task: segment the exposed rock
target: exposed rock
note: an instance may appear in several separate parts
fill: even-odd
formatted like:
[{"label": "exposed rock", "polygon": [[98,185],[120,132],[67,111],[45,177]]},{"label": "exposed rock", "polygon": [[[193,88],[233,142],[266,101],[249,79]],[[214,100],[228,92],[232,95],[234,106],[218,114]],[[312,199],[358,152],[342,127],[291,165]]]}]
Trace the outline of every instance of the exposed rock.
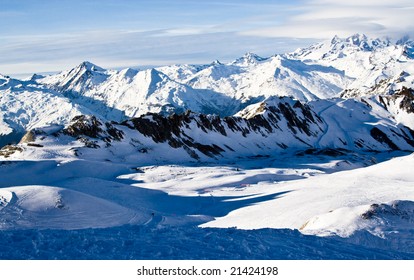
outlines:
[{"label": "exposed rock", "polygon": [[85,147],[90,148],[94,148],[96,149],[101,147],[97,144],[97,141],[91,140],[84,137],[78,137],[78,140],[83,143],[84,143]]},{"label": "exposed rock", "polygon": [[414,217],[413,205],[413,201],[404,201],[398,200],[393,202],[390,204],[383,204],[385,203],[377,204],[372,204],[369,209],[365,212],[361,214],[361,218],[368,220],[373,219],[380,216],[384,218],[385,216],[397,218],[413,223],[414,223],[413,217]]},{"label": "exposed rock", "polygon": [[225,151],[222,148],[216,145],[207,145],[196,142],[190,137],[183,132],[183,128],[189,128],[188,124],[194,121],[200,129],[201,129],[205,132],[214,130],[226,136],[225,130],[221,122],[221,119],[217,116],[195,115],[191,115],[189,111],[183,114],[173,114],[168,117],[165,117],[159,114],[149,113],[141,117],[132,119],[121,124],[137,130],[142,134],[148,137],[151,137],[154,142],[159,143],[163,143],[167,142],[172,148],[179,148],[183,147],[186,152],[194,159],[199,159],[199,157],[193,149],[194,149],[210,157],[213,157]]},{"label": "exposed rock", "polygon": [[392,150],[400,150],[398,146],[382,131],[376,127],[375,127],[370,130],[370,132],[371,136],[376,140],[381,143],[388,145],[388,147]]},{"label": "exposed rock", "polygon": [[392,95],[392,97],[394,100],[398,98],[402,97],[402,100],[400,102],[400,108],[405,110],[406,112],[410,113],[414,113],[414,90],[410,88],[403,87],[400,91]]},{"label": "exposed rock", "polygon": [[2,156],[6,158],[8,158],[8,157],[16,152],[22,152],[23,150],[24,149],[18,146],[12,145],[7,145],[0,149],[0,156]]},{"label": "exposed rock", "polygon": [[124,138],[124,133],[120,130],[116,129],[113,125],[113,124],[107,122],[106,124],[105,122],[106,130],[106,131],[113,140],[120,141]]},{"label": "exposed rock", "polygon": [[85,136],[91,137],[94,138],[98,138],[103,131],[101,127],[102,123],[94,116],[92,116],[81,115],[75,117],[71,120],[71,124],[66,128],[62,131],[66,134],[74,137]]},{"label": "exposed rock", "polygon": [[63,128],[63,133],[71,136],[76,138],[80,141],[84,143],[86,147],[93,148],[100,148],[96,140],[91,140],[87,138],[99,139],[104,141],[109,144],[113,140],[119,141],[123,139],[124,135],[122,131],[117,129],[112,123],[105,123],[105,127],[95,116],[80,115],[73,118],[71,124],[64,129]]},{"label": "exposed rock", "polygon": [[22,138],[19,143],[19,144],[26,143],[34,142],[36,139],[36,135],[34,131],[32,130],[31,130],[27,132],[26,133]]},{"label": "exposed rock", "polygon": [[399,103],[399,108],[409,113],[414,113],[414,91],[412,88],[402,87],[402,89],[400,90],[393,91],[388,95],[380,95],[378,96],[378,100],[383,107],[387,110],[390,110],[388,109],[392,103]]}]

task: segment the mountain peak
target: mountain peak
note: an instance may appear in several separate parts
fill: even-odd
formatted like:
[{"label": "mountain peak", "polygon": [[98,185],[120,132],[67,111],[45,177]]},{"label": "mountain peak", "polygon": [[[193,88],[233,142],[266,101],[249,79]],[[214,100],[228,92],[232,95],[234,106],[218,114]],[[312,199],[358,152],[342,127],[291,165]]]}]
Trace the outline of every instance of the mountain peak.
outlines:
[{"label": "mountain peak", "polygon": [[215,65],[222,65],[222,63],[218,60],[217,59],[213,61],[210,65],[214,66]]},{"label": "mountain peak", "polygon": [[403,45],[414,46],[414,41],[410,36],[406,35],[405,35],[396,42],[397,45]]},{"label": "mountain peak", "polygon": [[34,73],[29,79],[31,81],[36,81],[36,80],[45,78],[45,76],[43,75],[38,74]]},{"label": "mountain peak", "polygon": [[247,65],[256,64],[261,61],[263,61],[267,59],[262,57],[261,57],[256,54],[251,52],[247,52],[241,57],[237,59],[233,62],[233,64],[237,64],[245,66]]},{"label": "mountain peak", "polygon": [[78,68],[87,70],[88,71],[95,71],[93,72],[97,71],[102,72],[100,71],[104,71],[106,70],[88,61],[85,61],[81,63],[78,67]]},{"label": "mountain peak", "polygon": [[127,78],[131,78],[135,76],[139,71],[135,69],[130,68],[126,68],[122,70],[118,73],[122,76],[123,76]]},{"label": "mountain peak", "polygon": [[363,42],[369,41],[368,40],[367,35],[363,34],[356,33],[356,34],[349,36],[351,37],[346,38],[346,41],[355,45],[359,45]]},{"label": "mountain peak", "polygon": [[330,40],[331,49],[335,51],[342,50],[346,48],[355,48],[360,51],[373,51],[374,49],[386,47],[390,45],[390,41],[388,39],[370,38],[366,35],[357,33],[346,38],[341,38],[335,35],[331,41]]}]

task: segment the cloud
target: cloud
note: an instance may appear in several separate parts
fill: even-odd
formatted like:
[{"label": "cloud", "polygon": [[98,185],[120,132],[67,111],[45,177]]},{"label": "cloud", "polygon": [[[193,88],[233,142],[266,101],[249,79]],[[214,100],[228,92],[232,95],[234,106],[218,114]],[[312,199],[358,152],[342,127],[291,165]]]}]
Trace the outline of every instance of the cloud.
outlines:
[{"label": "cloud", "polygon": [[219,32],[219,28],[213,25],[204,26],[190,26],[175,28],[169,28],[160,30],[156,30],[153,35],[153,36],[157,37],[158,36],[186,36],[197,35],[215,33]]},{"label": "cloud", "polygon": [[286,38],[262,38],[246,36],[240,36],[235,32],[225,31],[221,32],[184,30],[176,31],[162,29],[158,30],[100,30],[77,33],[70,33],[23,36],[12,36],[4,37],[4,43],[0,45],[0,53],[7,54],[0,56],[0,73],[13,76],[24,73],[54,72],[69,69],[86,60],[108,69],[125,67],[142,68],[174,64],[198,64],[209,63],[216,59],[225,62],[230,62],[247,52],[251,51],[263,56],[267,56],[293,50],[308,43]]},{"label": "cloud", "polygon": [[370,0],[366,1],[354,0],[341,1],[327,0],[312,0],[310,1],[304,1],[297,14],[291,17],[285,21],[268,27],[252,29],[240,32],[241,35],[271,37],[287,36],[301,38],[329,38],[335,35],[345,36],[357,33],[366,33],[373,36],[387,36],[397,38],[407,34],[413,35],[414,25],[412,18],[414,7],[413,1],[401,0],[392,1],[384,0]]},{"label": "cloud", "polygon": [[[46,72],[68,69],[85,60],[91,61],[105,68],[122,67],[137,67],[149,65],[164,65],[176,63],[208,63],[216,59],[226,62],[231,61],[249,51],[265,56],[286,52],[337,35],[344,37],[356,33],[365,33],[370,36],[387,36],[397,39],[405,35],[414,35],[414,22],[412,18],[414,7],[412,0],[349,0],[345,1],[325,0],[289,0],[275,1],[271,0],[243,1],[232,0],[218,1],[180,1],[181,5],[166,5],[172,1],[162,0],[166,6],[161,6],[152,1],[146,1],[147,5],[141,6],[131,1],[120,11],[108,13],[114,9],[108,6],[99,13],[93,13],[94,5],[83,13],[88,13],[88,17],[78,16],[75,20],[70,17],[71,23],[67,28],[57,25],[56,15],[48,19],[49,13],[31,18],[22,17],[7,25],[16,28],[0,30],[1,41],[0,48],[0,72],[4,74]],[[44,18],[42,26],[32,24]],[[26,23],[23,27],[18,25],[20,21]],[[12,13],[0,12],[0,16]]]}]

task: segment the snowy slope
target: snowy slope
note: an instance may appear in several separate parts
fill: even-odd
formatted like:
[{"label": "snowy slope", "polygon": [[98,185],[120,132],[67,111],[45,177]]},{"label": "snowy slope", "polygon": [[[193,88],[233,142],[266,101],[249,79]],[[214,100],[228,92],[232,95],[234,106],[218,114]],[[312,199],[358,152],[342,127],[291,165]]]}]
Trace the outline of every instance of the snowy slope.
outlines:
[{"label": "snowy slope", "polygon": [[[333,156],[296,155],[286,154],[268,158],[246,159],[226,165],[203,166],[187,164],[183,165],[143,166],[141,162],[118,162],[83,160],[48,160],[4,161],[0,166],[0,202],[2,258],[122,258],[149,258],[156,253],[157,258],[197,258],[330,259],[385,259],[412,258],[411,228],[412,212],[411,202],[386,204],[391,200],[412,200],[412,175],[413,155],[401,157],[365,168],[354,169],[365,163],[373,164],[376,160],[368,158],[375,156],[381,162],[387,155],[376,154]],[[302,236],[298,231],[270,229],[247,231],[228,227],[247,228],[302,228],[303,233],[322,235],[327,232],[342,236],[340,229],[356,229],[348,238],[319,238]],[[362,214],[369,216],[367,227],[355,227]],[[194,227],[203,223],[207,226],[222,227],[227,229],[208,229]],[[329,225],[322,216],[332,214]],[[73,228],[104,228],[74,231]],[[306,223],[314,226],[313,231],[306,229]],[[311,223],[320,216],[321,224]],[[379,204],[368,214],[372,204]],[[188,250],[190,245],[199,250]],[[33,236],[33,240],[26,238],[20,236]],[[39,229],[65,229],[60,231]],[[117,229],[112,226],[125,224]],[[87,248],[88,253],[79,253]],[[394,221],[387,224],[380,221]],[[350,171],[337,172],[346,169]]]},{"label": "snowy slope", "polygon": [[22,187],[1,188],[1,196],[4,200],[1,211],[0,224],[0,230],[14,229],[35,228],[41,229],[45,228],[64,229],[94,228],[115,226],[136,222],[140,220],[139,214],[108,201],[73,191],[55,187],[45,186],[22,186]]},{"label": "snowy slope", "polygon": [[[380,211],[381,207],[386,208],[389,202],[397,200],[407,200],[412,202],[402,203],[400,207],[392,206],[397,211],[403,212],[396,219],[402,219],[401,223],[396,225],[407,229],[413,219],[412,206],[414,199],[414,193],[411,186],[414,179],[411,172],[414,162],[414,157],[410,155],[405,157],[395,159],[369,167],[322,176],[311,177],[307,179],[287,182],[276,182],[272,184],[263,184],[251,185],[238,195],[259,194],[263,196],[279,193],[284,194],[272,200],[263,202],[236,210],[223,217],[203,225],[215,227],[262,228],[268,227],[277,228],[291,228],[302,229],[307,233],[319,234],[336,233],[341,236],[348,236],[358,230],[366,229],[375,230],[378,235],[385,234],[387,227],[384,218],[382,223],[374,217],[364,219],[361,215],[367,212],[373,204],[381,205],[374,208],[373,213],[377,210],[380,220],[387,211]],[[402,217],[407,215],[407,221]],[[393,224],[388,224],[391,229]],[[364,220],[364,224],[359,223]],[[221,193],[225,196],[226,192]]]},{"label": "snowy slope", "polygon": [[92,112],[84,107],[75,103],[58,92],[49,89],[33,80],[22,81],[3,76],[0,76],[0,147],[8,143],[18,142],[26,131],[36,128],[51,125],[67,125],[71,119],[77,115],[86,114],[92,114]]}]

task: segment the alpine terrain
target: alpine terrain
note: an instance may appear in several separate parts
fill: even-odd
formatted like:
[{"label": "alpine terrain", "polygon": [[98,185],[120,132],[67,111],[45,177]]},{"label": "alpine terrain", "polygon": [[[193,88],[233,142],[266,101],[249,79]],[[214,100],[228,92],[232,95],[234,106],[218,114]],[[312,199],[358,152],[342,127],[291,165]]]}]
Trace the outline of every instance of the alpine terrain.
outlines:
[{"label": "alpine terrain", "polygon": [[288,53],[264,58],[250,52],[228,64],[217,61],[204,65],[174,65],[145,69],[108,70],[86,61],[69,70],[48,76],[36,75],[20,80],[0,74],[0,258],[9,259],[414,259],[414,64],[414,41],[404,37],[396,42],[357,34],[347,38],[339,37]]}]

